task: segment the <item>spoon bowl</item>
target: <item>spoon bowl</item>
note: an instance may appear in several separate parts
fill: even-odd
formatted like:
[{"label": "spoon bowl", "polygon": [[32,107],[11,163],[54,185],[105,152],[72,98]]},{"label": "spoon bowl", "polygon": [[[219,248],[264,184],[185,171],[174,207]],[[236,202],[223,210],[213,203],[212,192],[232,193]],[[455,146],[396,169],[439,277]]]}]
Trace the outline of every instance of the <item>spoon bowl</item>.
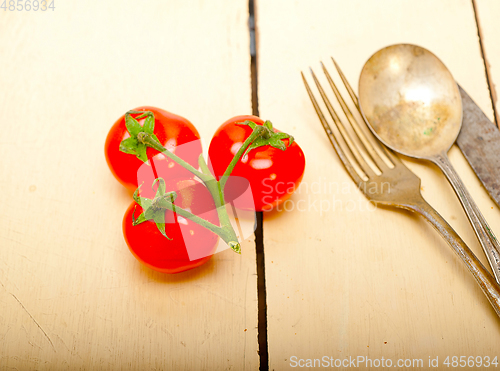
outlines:
[{"label": "spoon bowl", "polygon": [[377,137],[389,147],[398,152],[411,157],[428,159],[437,154],[446,153],[455,141],[460,131],[462,120],[462,111],[461,98],[457,85],[448,69],[432,52],[417,46],[408,44],[391,45],[375,53],[366,63],[362,70],[359,82],[359,100],[362,111]]}]

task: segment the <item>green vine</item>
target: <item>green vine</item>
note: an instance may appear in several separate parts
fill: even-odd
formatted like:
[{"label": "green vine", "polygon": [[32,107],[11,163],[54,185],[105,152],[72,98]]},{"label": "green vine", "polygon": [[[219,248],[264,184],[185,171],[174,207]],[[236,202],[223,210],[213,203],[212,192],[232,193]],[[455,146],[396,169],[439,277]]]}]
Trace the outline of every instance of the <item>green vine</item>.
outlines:
[{"label": "green vine", "polygon": [[[162,178],[156,178],[151,187],[158,183],[158,187],[154,199],[149,199],[138,195],[142,184],[134,191],[133,199],[144,209],[137,219],[133,214],[133,225],[137,225],[148,220],[154,221],[158,229],[166,238],[170,240],[165,231],[165,211],[170,210],[185,218],[190,220],[219,235],[230,247],[234,252],[241,253],[241,248],[225,207],[224,189],[227,181],[234,168],[242,156],[246,156],[250,150],[267,145],[283,150],[287,148],[282,140],[289,138],[289,147],[293,141],[293,137],[284,133],[275,133],[270,121],[266,121],[263,125],[258,125],[250,120],[238,124],[250,126],[253,130],[251,134],[244,142],[230,163],[219,181],[212,175],[202,155],[200,155],[198,163],[200,170],[196,169],[191,165],[162,146],[154,132],[155,119],[152,111],[131,111],[125,113],[125,124],[130,135],[131,136],[120,143],[120,151],[135,156],[144,162],[148,161],[146,151],[148,146],[160,152],[196,176],[203,182],[213,198],[219,218],[220,227],[175,205],[176,192],[166,192],[165,183]],[[146,117],[143,126],[137,121]],[[134,118],[131,114],[140,114]]]}]

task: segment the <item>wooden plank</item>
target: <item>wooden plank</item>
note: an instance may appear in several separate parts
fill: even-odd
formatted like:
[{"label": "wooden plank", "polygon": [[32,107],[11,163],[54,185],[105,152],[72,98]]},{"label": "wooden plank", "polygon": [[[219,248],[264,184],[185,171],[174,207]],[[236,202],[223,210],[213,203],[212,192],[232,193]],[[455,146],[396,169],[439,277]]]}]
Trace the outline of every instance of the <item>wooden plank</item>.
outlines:
[{"label": "wooden plank", "polygon": [[[264,215],[264,239],[266,268],[270,369],[283,370],[295,364],[290,359],[319,359],[326,356],[341,360],[362,357],[391,359],[395,367],[398,359],[421,359],[424,366],[415,369],[429,369],[429,358],[439,357],[440,369],[447,356],[496,356],[500,340],[500,322],[476,283],[441,237],[421,218],[407,212],[372,208],[354,185],[330,146],[306,93],[300,75],[302,69],[310,79],[309,65],[320,75],[320,59],[334,72],[330,56],[334,56],[353,86],[357,87],[358,77],[364,62],[377,50],[387,45],[404,42],[418,44],[436,53],[450,69],[454,76],[488,114],[492,113],[472,5],[470,1],[344,1],[259,1],[257,9],[259,92],[261,118],[272,120],[278,129],[293,134],[305,153],[307,162],[303,188],[290,199],[288,210]],[[421,177],[424,197],[447,219],[482,260],[486,260],[458,201],[444,177],[434,166],[408,159],[407,165]],[[500,235],[500,212],[491,201],[458,149],[453,147],[450,157],[496,234]],[[500,15],[497,10],[492,19]]]},{"label": "wooden plank", "polygon": [[248,5],[246,0],[187,1],[158,1],[143,3],[115,0],[106,2],[56,1],[54,11],[36,12],[0,11],[0,120],[2,124],[0,179],[2,198],[0,215],[0,368],[26,370],[100,369],[173,370],[254,369],[258,367],[256,275],[253,237],[245,241],[241,257],[228,250],[216,255],[200,269],[172,276],[156,273],[140,265],[128,251],[121,232],[122,217],[132,199],[108,172],[103,152],[104,140],[111,125],[126,110],[146,104],[160,107],[191,119],[207,142],[221,122],[235,115],[251,112],[251,93],[249,71]]},{"label": "wooden plank", "polygon": [[500,85],[500,46],[498,43],[498,38],[500,34],[500,26],[496,18],[500,12],[500,3],[496,1],[486,0],[475,0],[475,4],[476,14],[478,18],[481,32],[481,37],[486,60],[486,69],[487,67],[490,81],[490,91],[496,110],[496,121],[498,126],[500,119],[500,103],[498,100],[498,88]]}]

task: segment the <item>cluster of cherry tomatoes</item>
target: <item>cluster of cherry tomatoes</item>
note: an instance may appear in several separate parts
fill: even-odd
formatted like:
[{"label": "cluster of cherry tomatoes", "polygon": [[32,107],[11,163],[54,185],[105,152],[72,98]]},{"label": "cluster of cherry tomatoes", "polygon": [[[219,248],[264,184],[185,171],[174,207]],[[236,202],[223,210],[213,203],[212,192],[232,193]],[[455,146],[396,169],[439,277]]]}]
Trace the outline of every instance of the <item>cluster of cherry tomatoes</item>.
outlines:
[{"label": "cluster of cherry tomatoes", "polygon": [[[202,151],[199,133],[191,122],[184,118],[158,108],[145,106],[137,108],[117,120],[109,132],[105,144],[105,153],[108,166],[117,180],[134,194],[134,200],[125,213],[123,227],[124,236],[131,252],[140,262],[157,271],[168,273],[177,273],[197,267],[209,260],[218,245],[219,236],[194,220],[182,217],[176,207],[190,212],[215,226],[219,225],[219,217],[213,195],[201,180],[172,158],[151,147],[137,147],[137,140],[131,137],[131,127],[125,122],[132,119],[139,130],[150,131],[152,136],[168,151],[173,153],[194,168],[198,169]],[[269,145],[259,137],[239,159],[226,183],[226,197],[231,197],[231,177],[241,177],[247,179],[250,185],[253,199],[248,208],[257,211],[271,210],[289,197],[300,183],[304,172],[305,162],[304,154],[293,138],[273,128],[271,124],[255,116],[238,116],[227,121],[218,128],[210,143],[208,169],[219,181],[242,145],[254,130],[252,126],[266,126],[274,134]],[[170,209],[158,208],[156,199],[169,200],[171,196]],[[130,141],[135,146],[132,150],[127,146]],[[257,125],[243,125],[248,120]],[[141,171],[148,165],[149,173]]]}]

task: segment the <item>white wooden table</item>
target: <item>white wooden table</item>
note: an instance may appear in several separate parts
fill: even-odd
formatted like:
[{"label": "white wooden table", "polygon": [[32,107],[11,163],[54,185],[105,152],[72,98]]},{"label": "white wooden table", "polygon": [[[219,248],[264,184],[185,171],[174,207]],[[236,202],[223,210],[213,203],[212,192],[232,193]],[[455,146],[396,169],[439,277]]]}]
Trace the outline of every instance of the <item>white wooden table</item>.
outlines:
[{"label": "white wooden table", "polygon": [[[133,1],[81,2],[68,0],[55,2],[55,11],[0,11],[0,191],[0,370],[259,370],[257,266],[254,237],[245,241],[241,257],[226,249],[197,270],[171,276],[156,273],[140,265],[129,252],[121,232],[121,219],[132,198],[111,176],[104,158],[104,141],[111,124],[128,109],[145,104],[160,107],[192,120],[207,144],[218,126],[232,116],[252,113],[252,96],[248,0]],[[429,370],[428,361],[439,356],[440,367],[447,356],[500,356],[500,322],[472,277],[440,236],[422,219],[406,212],[383,209],[372,210],[348,176],[328,143],[302,84],[300,73],[334,56],[354,87],[364,62],[379,48],[401,42],[418,44],[434,52],[491,119],[500,111],[494,84],[500,85],[500,2],[490,0],[462,0],[382,0],[378,1],[256,0],[258,99],[260,116],[295,136],[305,153],[307,162],[302,191],[292,196],[289,206],[305,200],[306,209],[267,213],[263,223],[265,270],[267,313],[267,341],[269,369],[288,370],[301,359],[364,357],[423,361],[405,369]],[[451,188],[437,168],[410,159],[404,162],[421,177],[424,197],[448,220],[485,264],[486,259]],[[449,156],[496,234],[500,236],[500,210],[493,204],[458,149],[454,147]],[[324,212],[312,206],[326,200],[337,209]],[[330,186],[318,192],[316,186]]]}]

